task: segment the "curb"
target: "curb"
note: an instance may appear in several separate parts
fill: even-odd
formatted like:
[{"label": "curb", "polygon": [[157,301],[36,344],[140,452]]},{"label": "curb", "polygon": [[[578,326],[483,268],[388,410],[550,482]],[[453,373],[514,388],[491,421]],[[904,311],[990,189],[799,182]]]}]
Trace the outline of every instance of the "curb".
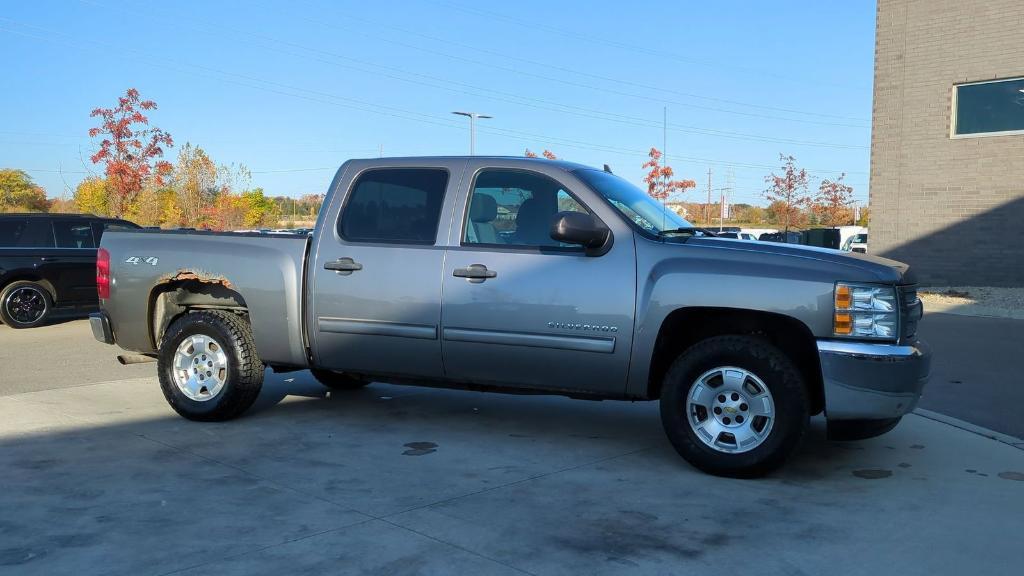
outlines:
[{"label": "curb", "polygon": [[941,414],[925,409],[917,408],[912,413],[927,419],[949,425],[968,432],[985,437],[1024,451],[1024,439],[1019,438],[998,432],[949,416]]}]

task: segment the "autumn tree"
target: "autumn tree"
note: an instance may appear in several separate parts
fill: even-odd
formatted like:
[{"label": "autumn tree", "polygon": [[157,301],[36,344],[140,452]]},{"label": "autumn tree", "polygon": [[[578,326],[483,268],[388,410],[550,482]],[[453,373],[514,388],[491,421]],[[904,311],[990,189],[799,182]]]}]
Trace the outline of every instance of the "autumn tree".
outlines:
[{"label": "autumn tree", "polygon": [[803,211],[811,204],[811,198],[808,191],[808,176],[806,170],[796,168],[794,157],[780,154],[783,174],[779,176],[773,173],[765,178],[768,187],[764,192],[764,196],[770,203],[769,210],[783,227],[785,232],[789,231],[790,226],[796,224],[793,220],[801,215],[806,216]]},{"label": "autumn tree", "polygon": [[109,215],[109,191],[106,179],[94,176],[85,179],[78,184],[73,194],[73,201],[77,210],[83,213],[88,213],[96,215]]},{"label": "autumn tree", "polygon": [[855,224],[864,227],[869,226],[870,212],[869,206],[864,206],[859,209],[860,214],[859,218]]},{"label": "autumn tree", "polygon": [[156,109],[156,103],[151,100],[142,100],[137,90],[131,87],[118,100],[118,106],[111,108],[94,108],[89,117],[100,118],[100,126],[89,129],[90,138],[102,137],[98,149],[90,158],[94,164],[103,164],[109,188],[109,214],[119,217],[125,214],[149,179],[159,186],[172,169],[170,163],[162,159],[164,148],[173,146],[171,135],[158,128],[149,126],[149,119],[143,112]]},{"label": "autumn tree", "polygon": [[186,143],[179,151],[178,159],[173,171],[172,184],[176,193],[181,216],[181,224],[190,227],[196,227],[201,224],[204,216],[204,209],[213,206],[219,193],[218,184],[218,168],[202,148]]},{"label": "autumn tree", "polygon": [[12,169],[0,169],[0,213],[17,211],[44,212],[50,208],[44,189],[33,182],[32,177],[22,170]]},{"label": "autumn tree", "polygon": [[[542,152],[542,156],[546,159],[551,160],[556,160],[557,156],[552,152],[546,149]],[[525,157],[530,158],[537,158],[538,155],[527,148],[524,153]]]},{"label": "autumn tree", "polygon": [[814,210],[818,217],[821,224],[827,226],[837,226],[850,224],[854,218],[850,206],[853,201],[853,188],[843,182],[845,174],[841,174],[835,180],[823,179],[820,184],[818,194],[815,199]]},{"label": "autumn tree", "polygon": [[683,192],[689,188],[693,188],[697,185],[694,180],[673,180],[674,172],[671,167],[662,164],[662,152],[652,147],[649,152],[649,160],[641,166],[645,169],[650,169],[643,181],[648,184],[648,192],[650,196],[659,201],[665,201],[674,193]]}]

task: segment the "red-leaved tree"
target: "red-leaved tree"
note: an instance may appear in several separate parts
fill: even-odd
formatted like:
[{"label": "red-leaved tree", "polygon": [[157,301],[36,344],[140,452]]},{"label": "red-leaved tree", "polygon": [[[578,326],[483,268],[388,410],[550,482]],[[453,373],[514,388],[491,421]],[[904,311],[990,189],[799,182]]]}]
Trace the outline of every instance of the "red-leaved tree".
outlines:
[{"label": "red-leaved tree", "polygon": [[814,211],[819,215],[822,224],[828,226],[836,226],[850,224],[853,220],[853,211],[849,208],[853,201],[853,188],[843,182],[845,174],[841,174],[835,180],[825,179],[821,181],[817,197],[815,201]]},{"label": "red-leaved tree", "polygon": [[766,182],[769,186],[764,192],[764,197],[770,202],[770,210],[775,213],[778,220],[784,227],[784,232],[788,232],[790,226],[794,219],[795,213],[801,213],[811,202],[811,198],[808,192],[808,177],[806,169],[796,169],[794,157],[780,154],[780,160],[783,164],[783,176],[778,176],[773,173],[765,178]]},{"label": "red-leaved tree", "polygon": [[689,188],[693,188],[697,185],[694,180],[673,180],[674,172],[672,168],[666,165],[662,165],[662,152],[652,147],[648,155],[650,159],[641,166],[645,169],[650,169],[643,181],[648,184],[648,192],[651,197],[660,201],[667,200],[673,193],[682,192]]},{"label": "red-leaved tree", "polygon": [[134,203],[147,180],[151,178],[156,185],[163,185],[163,177],[171,173],[172,165],[162,159],[164,147],[173,147],[172,136],[158,128],[149,126],[149,121],[143,111],[156,109],[156,102],[141,99],[138,90],[130,88],[118,100],[118,105],[113,108],[95,108],[89,116],[101,118],[101,125],[88,130],[91,137],[103,136],[99,148],[90,158],[93,163],[103,163],[105,173],[110,189],[110,214],[121,218]]},{"label": "red-leaved tree", "polygon": [[[557,156],[552,152],[546,149],[542,153],[543,157],[549,160],[556,160]],[[533,152],[527,148],[524,155],[529,158],[538,158],[537,154]]]}]

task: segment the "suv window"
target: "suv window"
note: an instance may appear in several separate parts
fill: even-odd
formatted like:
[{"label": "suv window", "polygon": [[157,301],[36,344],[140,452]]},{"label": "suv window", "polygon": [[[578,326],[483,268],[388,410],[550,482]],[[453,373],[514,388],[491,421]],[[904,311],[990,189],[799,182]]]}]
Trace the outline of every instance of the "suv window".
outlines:
[{"label": "suv window", "polygon": [[481,171],[476,177],[462,236],[462,244],[544,247],[579,247],[558,242],[550,237],[551,224],[556,214],[562,211],[589,212],[578,201],[555,180],[537,173],[518,170],[493,169]]},{"label": "suv window", "polygon": [[398,243],[431,244],[435,242],[440,214],[448,179],[448,172],[444,169],[395,168],[370,170],[364,173],[354,183],[338,223],[338,233],[345,240],[357,242],[391,242]]},{"label": "suv window", "polygon": [[53,248],[53,235],[49,220],[36,218],[27,219],[5,218],[0,218],[0,247],[34,247]]},{"label": "suv window", "polygon": [[56,239],[56,244],[58,248],[95,248],[91,226],[89,221],[83,220],[58,220],[53,222],[53,227]]}]

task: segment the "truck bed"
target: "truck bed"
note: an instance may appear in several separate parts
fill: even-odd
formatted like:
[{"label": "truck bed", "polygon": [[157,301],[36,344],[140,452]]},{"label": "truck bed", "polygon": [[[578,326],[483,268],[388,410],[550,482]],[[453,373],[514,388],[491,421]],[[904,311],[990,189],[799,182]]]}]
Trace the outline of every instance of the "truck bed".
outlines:
[{"label": "truck bed", "polygon": [[156,296],[186,282],[208,287],[212,298],[228,291],[240,297],[248,311],[260,358],[270,364],[304,366],[307,362],[302,313],[305,258],[310,240],[307,236],[270,235],[228,232],[141,230],[137,231],[110,231],[102,237],[101,247],[109,252],[111,269],[111,298],[102,302],[112,318],[111,328],[120,347],[144,353],[155,353],[157,346],[153,336],[159,303]]}]

